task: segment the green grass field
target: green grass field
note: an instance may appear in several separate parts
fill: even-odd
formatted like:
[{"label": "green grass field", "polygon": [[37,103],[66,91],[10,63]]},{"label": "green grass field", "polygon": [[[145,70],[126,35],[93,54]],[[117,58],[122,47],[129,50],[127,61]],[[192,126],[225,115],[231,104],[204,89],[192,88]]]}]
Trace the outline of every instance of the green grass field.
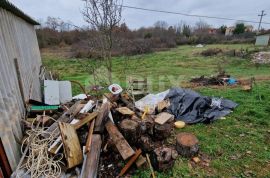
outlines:
[{"label": "green grass field", "polygon": [[[176,162],[173,169],[163,173],[156,173],[158,177],[231,177],[270,177],[270,88],[270,81],[260,81],[255,85],[252,92],[243,92],[240,87],[221,87],[217,88],[205,87],[195,88],[204,95],[222,97],[230,99],[240,104],[235,111],[224,120],[220,120],[208,125],[201,124],[191,125],[175,132],[191,132],[195,134],[200,141],[200,149],[203,155],[206,155],[210,161],[209,165],[197,164],[191,164],[191,161],[180,157]],[[166,51],[129,57],[118,57],[113,59],[113,72],[114,80],[124,86],[126,85],[125,75],[133,75],[139,77],[146,77],[151,81],[152,87],[149,89],[153,92],[163,91],[173,86],[183,86],[190,79],[195,76],[216,74],[218,70],[218,66],[222,66],[230,75],[236,78],[265,77],[270,77],[270,65],[264,65],[256,66],[249,61],[251,60],[235,57],[228,57],[223,55],[208,57],[204,57],[198,54],[200,51],[205,49],[188,46],[182,46]],[[64,59],[57,57],[47,56],[43,54],[43,62],[48,69],[58,72],[61,79],[76,80],[83,83],[91,78],[84,68],[92,61],[86,60]],[[205,48],[219,47],[223,49],[227,49],[255,48],[251,45],[210,45]],[[150,177],[150,170],[137,170],[135,177]],[[79,92],[78,88],[75,88],[74,94]]]}]

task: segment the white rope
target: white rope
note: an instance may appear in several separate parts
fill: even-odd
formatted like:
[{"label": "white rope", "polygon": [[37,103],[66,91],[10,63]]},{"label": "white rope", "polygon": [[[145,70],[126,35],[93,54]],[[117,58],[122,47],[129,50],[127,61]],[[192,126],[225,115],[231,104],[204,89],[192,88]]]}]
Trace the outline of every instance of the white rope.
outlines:
[{"label": "white rope", "polygon": [[[49,145],[51,145],[55,140],[53,132],[49,133],[45,131],[46,127],[39,127],[35,128],[33,125],[36,120],[37,122],[37,117],[32,123],[31,130],[29,130],[25,133],[29,136],[24,140],[22,145],[21,148],[21,152],[24,153],[23,146],[25,143],[29,143],[29,148],[28,153],[29,154],[24,157],[28,160],[18,169],[25,169],[27,170],[25,174],[23,175],[17,175],[16,177],[20,178],[30,174],[31,178],[35,178],[44,176],[45,177],[55,178],[60,177],[61,173],[61,168],[60,164],[64,164],[60,161],[63,157],[62,153],[54,156],[51,156],[48,152]],[[44,138],[41,136],[45,134],[50,136],[48,138]],[[53,120],[55,119],[51,118],[49,118]]]}]

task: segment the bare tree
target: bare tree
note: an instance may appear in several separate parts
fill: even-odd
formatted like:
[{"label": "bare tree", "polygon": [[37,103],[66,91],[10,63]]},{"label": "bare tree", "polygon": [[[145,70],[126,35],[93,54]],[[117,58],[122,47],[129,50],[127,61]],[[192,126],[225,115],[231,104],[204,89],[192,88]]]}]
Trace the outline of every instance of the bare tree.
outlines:
[{"label": "bare tree", "polygon": [[94,36],[92,35],[89,40],[89,43],[93,51],[94,50],[100,52],[102,60],[105,62],[105,66],[107,69],[109,82],[112,83],[112,57],[113,39],[113,31],[119,24],[121,20],[122,6],[122,0],[84,0],[84,8],[82,12],[85,21],[89,24],[90,28],[96,31],[96,35]]},{"label": "bare tree", "polygon": [[59,26],[60,20],[61,22],[60,18],[57,18],[48,16],[47,18],[46,25],[47,27],[53,30],[57,30],[57,29]]},{"label": "bare tree", "polygon": [[166,21],[158,21],[154,23],[154,27],[157,28],[165,30],[167,29],[169,25],[168,24]]},{"label": "bare tree", "polygon": [[210,25],[206,22],[200,19],[198,22],[196,22],[194,31],[196,31],[194,32],[198,34],[207,33],[210,27]]}]

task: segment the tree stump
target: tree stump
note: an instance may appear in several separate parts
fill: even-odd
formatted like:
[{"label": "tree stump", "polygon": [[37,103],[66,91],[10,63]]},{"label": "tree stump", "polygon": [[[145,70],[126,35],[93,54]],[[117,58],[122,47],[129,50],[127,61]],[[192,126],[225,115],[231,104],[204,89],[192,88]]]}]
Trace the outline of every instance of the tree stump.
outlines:
[{"label": "tree stump", "polygon": [[144,152],[148,152],[153,151],[154,147],[154,144],[152,140],[149,136],[141,136],[139,140],[140,147]]},{"label": "tree stump", "polygon": [[138,139],[140,136],[140,125],[136,122],[132,120],[128,119],[124,119],[120,124],[120,128],[122,132],[122,133],[127,141],[131,144],[136,144],[138,140]]},{"label": "tree stump", "polygon": [[167,147],[159,147],[154,150],[150,156],[151,158],[151,162],[154,168],[155,169],[159,171],[165,171],[173,167],[175,160],[178,157],[174,155],[176,154],[177,156],[177,151],[171,148]]},{"label": "tree stump", "polygon": [[171,133],[173,127],[171,123],[166,123],[162,125],[156,124],[155,123],[154,130],[154,138],[157,140],[163,140],[169,137]]},{"label": "tree stump", "polygon": [[179,154],[185,157],[189,158],[193,157],[197,155],[199,151],[199,147],[198,142],[199,142],[196,136],[190,133],[181,133],[176,136],[176,148]]}]

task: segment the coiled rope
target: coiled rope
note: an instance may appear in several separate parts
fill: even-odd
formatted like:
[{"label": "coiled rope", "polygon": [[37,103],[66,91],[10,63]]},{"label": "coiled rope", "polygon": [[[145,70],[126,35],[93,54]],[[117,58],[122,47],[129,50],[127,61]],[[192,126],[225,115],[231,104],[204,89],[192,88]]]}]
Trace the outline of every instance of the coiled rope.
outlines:
[{"label": "coiled rope", "polygon": [[[23,142],[22,146],[21,147],[21,152],[24,153],[23,146],[25,143],[29,143],[28,153],[25,157],[27,161],[23,164],[22,165],[19,169],[23,169],[27,170],[22,176],[17,173],[16,177],[20,178],[30,174],[31,178],[46,177],[55,178],[60,177],[61,173],[61,165],[59,164],[65,164],[60,160],[63,158],[63,154],[58,154],[54,156],[53,156],[48,153],[48,149],[51,144],[55,141],[55,137],[53,137],[53,132],[51,133],[46,132],[46,127],[38,127],[39,125],[36,127],[33,126],[34,122],[37,121],[37,117],[32,123],[31,128],[31,130],[26,131],[27,137]],[[49,137],[45,138],[41,136],[48,133]],[[55,121],[54,119],[50,117],[50,119],[51,119]]]}]

